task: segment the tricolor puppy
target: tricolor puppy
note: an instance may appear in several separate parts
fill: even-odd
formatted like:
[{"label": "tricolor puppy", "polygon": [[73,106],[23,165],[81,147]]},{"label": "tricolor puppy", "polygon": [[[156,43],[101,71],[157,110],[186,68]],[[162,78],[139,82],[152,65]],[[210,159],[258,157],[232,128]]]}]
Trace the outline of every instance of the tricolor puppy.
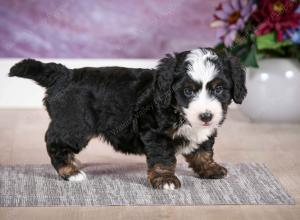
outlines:
[{"label": "tricolor puppy", "polygon": [[30,59],[24,60],[11,68],[9,75],[32,79],[47,89],[44,103],[51,119],[45,138],[48,153],[51,159],[52,164],[62,178],[71,181],[79,181],[85,179],[86,175],[76,166],[74,155],[79,153],[93,137],[102,137],[118,151],[126,153],[146,155],[148,170],[148,181],[152,187],[162,189],[172,189],[181,187],[179,179],[175,176],[176,154],[183,154],[192,169],[202,178],[223,178],[228,171],[213,160],[213,147],[218,128],[224,121],[228,106],[233,101],[240,104],[246,95],[245,80],[245,72],[237,59],[225,53],[217,53],[212,49],[202,48],[169,55],[162,59],[156,69],[140,69],[117,67],[110,67],[70,69],[60,64],[50,63],[44,63]]}]

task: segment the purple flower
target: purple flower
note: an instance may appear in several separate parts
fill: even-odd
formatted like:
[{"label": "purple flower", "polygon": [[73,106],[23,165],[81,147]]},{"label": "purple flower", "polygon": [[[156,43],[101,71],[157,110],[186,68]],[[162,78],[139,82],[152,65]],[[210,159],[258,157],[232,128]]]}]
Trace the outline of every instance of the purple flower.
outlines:
[{"label": "purple flower", "polygon": [[297,10],[296,8],[296,13],[299,13],[300,15],[300,6],[298,6]]},{"label": "purple flower", "polygon": [[[293,43],[298,44],[300,44],[300,23],[299,23],[298,27],[292,29],[292,28],[287,29],[284,34],[284,39],[290,39]],[[300,7],[299,5],[296,11],[296,13],[300,14]]]},{"label": "purple flower", "polygon": [[299,26],[297,28],[293,29],[287,29],[284,36],[285,39],[290,39],[293,43],[298,44],[300,44],[300,23]]},{"label": "purple flower", "polygon": [[217,7],[214,15],[215,19],[210,26],[214,27],[218,27],[217,34],[217,38],[219,42],[223,42],[227,46],[231,46],[235,39],[238,32],[244,28],[246,22],[254,11],[255,11],[257,6],[253,2],[253,0],[231,0],[225,3],[222,3]]}]

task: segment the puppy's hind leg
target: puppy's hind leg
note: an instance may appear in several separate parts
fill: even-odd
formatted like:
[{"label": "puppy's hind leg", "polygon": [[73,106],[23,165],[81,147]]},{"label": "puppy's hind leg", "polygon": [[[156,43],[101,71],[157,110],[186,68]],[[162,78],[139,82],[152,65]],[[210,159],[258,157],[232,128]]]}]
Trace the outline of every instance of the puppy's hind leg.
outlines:
[{"label": "puppy's hind leg", "polygon": [[86,174],[78,168],[81,168],[77,160],[74,155],[79,153],[88,143],[88,138],[84,141],[79,141],[77,137],[71,138],[72,142],[62,135],[54,130],[52,125],[50,125],[46,135],[47,149],[49,157],[50,155],[51,162],[53,166],[56,170],[59,175],[65,180],[72,181],[81,181],[86,179]]},{"label": "puppy's hind leg", "polygon": [[75,163],[75,159],[74,154],[71,149],[70,147],[65,146],[62,144],[58,144],[51,143],[53,144],[47,144],[47,147],[48,153],[51,159],[51,162],[53,166],[56,170],[59,175],[65,180],[74,181],[81,181],[85,179],[86,179],[86,174],[82,171],[79,168]]}]

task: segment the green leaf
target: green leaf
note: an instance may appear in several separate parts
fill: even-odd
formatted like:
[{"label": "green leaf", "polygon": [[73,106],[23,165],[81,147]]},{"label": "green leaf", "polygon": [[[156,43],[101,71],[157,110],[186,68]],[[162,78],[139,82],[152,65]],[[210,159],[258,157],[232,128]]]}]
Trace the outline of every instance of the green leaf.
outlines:
[{"label": "green leaf", "polygon": [[271,50],[276,50],[281,48],[282,47],[288,46],[294,44],[289,40],[277,41],[276,34],[273,32],[271,33],[259,36],[256,37],[257,47],[258,50],[262,50],[266,49]]},{"label": "green leaf", "polygon": [[225,49],[226,48],[224,44],[222,43],[217,44],[214,48],[215,49],[218,51],[221,51]]},{"label": "green leaf", "polygon": [[246,66],[251,67],[257,67],[255,68],[259,67],[257,62],[257,58],[256,49],[255,45],[252,45],[249,52],[244,55],[241,59]]},{"label": "green leaf", "polygon": [[256,46],[254,42],[252,42],[248,41],[247,43],[239,45],[235,45],[235,46],[231,48],[231,53],[240,58],[241,61],[245,66],[250,67],[258,67],[256,50]]},{"label": "green leaf", "polygon": [[255,37],[253,38],[247,38],[247,40],[243,41],[234,42],[233,46],[231,47],[227,47],[223,44],[222,43],[215,46],[215,49],[220,50],[226,50],[235,56],[239,58],[244,65],[248,67],[258,67],[256,51]]}]

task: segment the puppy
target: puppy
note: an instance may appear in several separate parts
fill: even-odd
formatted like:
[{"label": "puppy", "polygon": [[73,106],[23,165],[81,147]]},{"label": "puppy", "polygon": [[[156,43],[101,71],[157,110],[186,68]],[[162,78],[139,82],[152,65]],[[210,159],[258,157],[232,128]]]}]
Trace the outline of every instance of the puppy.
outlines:
[{"label": "puppy", "polygon": [[176,155],[181,153],[197,175],[202,178],[222,178],[227,174],[227,170],[213,160],[213,147],[218,128],[224,121],[228,106],[232,101],[241,104],[247,92],[245,85],[245,71],[237,59],[225,53],[221,53],[208,48],[200,48],[167,56],[161,59],[156,69],[141,69],[117,67],[110,67],[69,69],[61,64],[51,63],[44,63],[31,59],[27,59],[13,66],[10,70],[9,76],[16,76],[35,80],[38,84],[46,88],[44,103],[51,119],[45,138],[47,149],[52,165],[63,179],[71,181],[81,181],[87,177],[75,164],[75,157],[88,143],[92,137],[101,137],[113,146],[115,150],[128,154],[145,154],[148,170],[148,182],[153,188],[164,189],[174,189],[182,186],[179,180],[175,175]]}]

